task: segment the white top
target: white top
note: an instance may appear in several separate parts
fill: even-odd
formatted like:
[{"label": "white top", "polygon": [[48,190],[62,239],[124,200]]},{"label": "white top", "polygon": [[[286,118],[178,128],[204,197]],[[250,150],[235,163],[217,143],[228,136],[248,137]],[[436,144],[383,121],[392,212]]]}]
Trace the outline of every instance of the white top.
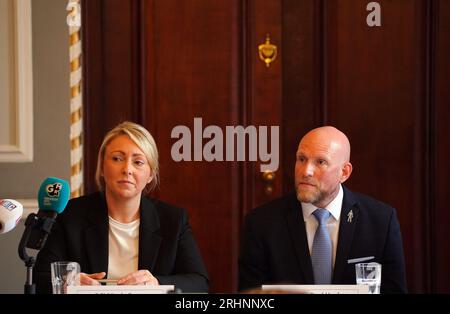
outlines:
[{"label": "white top", "polygon": [[119,279],[122,277],[138,270],[139,231],[140,219],[138,219],[130,223],[122,223],[115,220],[109,216],[109,245],[108,268],[108,279]]},{"label": "white top", "polygon": [[[335,263],[338,240],[339,227],[341,210],[343,201],[343,190],[341,185],[339,185],[339,191],[337,195],[326,207],[326,208],[331,214],[327,222],[327,228],[329,232],[332,243],[333,253],[333,268]],[[308,242],[309,250],[311,255],[314,236],[318,226],[318,221],[312,213],[319,207],[317,207],[310,203],[302,203],[303,219],[304,219]]]}]

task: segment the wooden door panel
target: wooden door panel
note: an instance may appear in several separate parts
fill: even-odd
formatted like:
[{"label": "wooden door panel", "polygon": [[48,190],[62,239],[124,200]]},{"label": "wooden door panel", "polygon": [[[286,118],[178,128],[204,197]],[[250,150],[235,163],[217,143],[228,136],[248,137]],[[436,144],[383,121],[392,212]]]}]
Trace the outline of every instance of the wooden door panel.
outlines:
[{"label": "wooden door panel", "polygon": [[397,208],[402,230],[405,249],[406,267],[410,286],[421,291],[426,288],[426,280],[422,273],[427,264],[426,256],[421,253],[425,247],[426,228],[420,223],[428,218],[426,198],[423,192],[428,184],[426,173],[427,133],[425,117],[427,116],[426,97],[427,78],[426,57],[427,38],[425,33],[427,18],[426,2],[406,0],[382,2],[382,27],[369,27],[366,22],[367,13],[365,1],[327,1],[326,10],[328,18],[326,32],[327,47],[326,54],[326,90],[327,116],[325,122],[335,125],[349,135],[352,146],[352,159],[354,171],[348,185],[390,204]]},{"label": "wooden door panel", "polygon": [[433,19],[435,30],[435,36],[433,42],[433,52],[436,56],[433,73],[436,80],[433,100],[435,100],[434,108],[432,108],[431,132],[433,132],[432,142],[433,154],[430,161],[433,166],[431,176],[435,178],[428,190],[434,206],[431,218],[431,234],[432,242],[431,257],[435,263],[430,270],[433,280],[433,291],[437,291],[441,293],[450,293],[450,271],[448,265],[450,265],[450,252],[448,248],[450,217],[450,212],[448,208],[450,203],[449,182],[450,174],[449,159],[450,161],[449,129],[448,124],[450,120],[450,110],[449,106],[450,92],[449,84],[450,64],[449,56],[450,48],[450,5],[450,1],[442,0],[435,3],[434,12],[435,19]]},{"label": "wooden door panel", "polygon": [[[283,151],[281,134],[282,130],[282,90],[281,69],[283,64],[282,29],[281,19],[282,15],[282,2],[277,0],[248,0],[243,2],[245,9],[243,18],[244,26],[242,33],[244,35],[243,66],[244,103],[243,119],[246,126],[251,125],[258,127],[266,126],[268,130],[267,144],[271,143],[273,138],[278,143],[278,147],[270,147],[269,151],[273,154],[278,150],[278,168],[275,172],[275,177],[272,183],[265,182],[261,169],[262,161],[248,163],[243,170],[243,183],[245,187],[244,198],[244,215],[250,210],[281,195],[283,182]],[[268,35],[270,43],[276,46],[277,51],[275,60],[267,66],[259,57],[259,46],[265,43]],[[278,139],[272,131],[271,126],[278,127],[279,133]]]},{"label": "wooden door panel", "polygon": [[[201,131],[210,125],[218,126],[225,133],[226,125],[236,125],[240,123],[239,89],[237,82],[239,37],[235,35],[240,27],[238,19],[239,9],[239,2],[226,0],[214,1],[199,1],[160,0],[152,2],[152,6],[147,6],[147,33],[152,34],[151,40],[143,39],[148,53],[146,61],[146,109],[145,124],[155,135],[160,154],[161,172],[161,184],[157,194],[161,199],[187,208],[190,214],[192,227],[210,275],[212,292],[232,291],[237,286],[237,255],[241,183],[239,166],[237,162],[218,161],[194,161],[194,118],[201,118],[203,123]],[[172,146],[178,139],[171,139],[172,130],[179,125],[187,126],[191,132],[191,161],[175,162],[171,155]],[[207,143],[209,139],[204,139],[203,144]]]},{"label": "wooden door panel", "polygon": [[290,0],[284,0],[282,10],[282,55],[283,59],[282,70],[282,117],[281,146],[283,167],[280,168],[283,184],[283,195],[294,191],[294,176],[295,156],[300,139],[308,131],[321,125],[323,120],[324,107],[322,98],[323,82],[322,66],[323,62],[322,35],[322,6],[321,1],[313,0],[306,1]]}]

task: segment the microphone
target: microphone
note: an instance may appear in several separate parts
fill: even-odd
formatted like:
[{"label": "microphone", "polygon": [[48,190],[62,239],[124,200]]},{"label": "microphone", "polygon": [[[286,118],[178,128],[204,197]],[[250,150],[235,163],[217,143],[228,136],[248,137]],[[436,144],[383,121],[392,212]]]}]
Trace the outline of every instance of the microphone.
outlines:
[{"label": "microphone", "polygon": [[22,216],[23,212],[23,205],[18,202],[14,200],[10,199],[0,199],[0,235],[8,232],[15,228],[15,227],[19,222]]},{"label": "microphone", "polygon": [[48,177],[41,184],[38,194],[38,201],[39,209],[37,214],[30,214],[25,222],[26,229],[25,230],[20,245],[24,247],[39,250],[43,248],[57,215],[63,212],[68,202],[70,195],[70,188],[67,181],[53,177]]},{"label": "microphone", "polygon": [[19,257],[24,261],[27,268],[27,277],[24,289],[25,294],[35,294],[35,286],[32,282],[32,272],[35,262],[35,258],[27,254],[26,248],[38,250],[43,248],[53,225],[58,214],[63,212],[69,200],[70,194],[70,187],[67,181],[53,177],[48,177],[41,184],[38,194],[38,199],[39,209],[37,214],[33,213],[28,216],[25,222],[25,229],[18,248]]}]

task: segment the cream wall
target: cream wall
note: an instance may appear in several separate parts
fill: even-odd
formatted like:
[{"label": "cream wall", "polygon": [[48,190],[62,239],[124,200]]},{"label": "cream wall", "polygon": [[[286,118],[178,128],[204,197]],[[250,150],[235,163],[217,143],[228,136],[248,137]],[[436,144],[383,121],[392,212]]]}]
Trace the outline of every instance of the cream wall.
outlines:
[{"label": "cream wall", "polygon": [[[70,95],[69,80],[69,71],[68,28],[66,24],[66,10],[67,0],[32,0],[32,32],[33,88],[33,137],[34,143],[33,162],[25,163],[0,163],[0,198],[24,199],[35,198],[41,182],[48,176],[56,176],[70,181],[70,143],[69,139],[70,125],[70,114],[69,99]],[[23,263],[19,258],[17,252],[17,247],[24,228],[20,225],[7,234],[0,235],[0,293],[23,293],[23,286],[25,281],[26,269]],[[0,63],[0,74],[6,71],[4,63]]]},{"label": "cream wall", "polygon": [[13,67],[14,63],[14,45],[6,43],[12,43],[14,39],[14,17],[10,15],[13,11],[13,0],[0,0],[0,82],[0,145],[15,142],[15,134],[12,132],[11,123],[15,114],[15,109],[12,105],[15,101],[14,92],[16,85],[15,83]]}]

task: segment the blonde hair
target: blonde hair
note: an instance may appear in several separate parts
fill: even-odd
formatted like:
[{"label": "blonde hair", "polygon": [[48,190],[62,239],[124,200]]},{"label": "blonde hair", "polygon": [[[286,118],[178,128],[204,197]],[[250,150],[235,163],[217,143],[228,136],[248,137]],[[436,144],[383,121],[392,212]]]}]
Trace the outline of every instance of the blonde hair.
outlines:
[{"label": "blonde hair", "polygon": [[98,153],[97,165],[95,178],[98,187],[101,191],[105,189],[105,181],[102,173],[103,163],[105,155],[106,146],[115,138],[121,135],[126,135],[141,149],[150,165],[152,179],[143,191],[147,193],[155,189],[159,182],[159,174],[158,151],[154,139],[147,129],[140,125],[132,122],[127,121],[122,123],[121,123],[107,133],[104,138]]}]

